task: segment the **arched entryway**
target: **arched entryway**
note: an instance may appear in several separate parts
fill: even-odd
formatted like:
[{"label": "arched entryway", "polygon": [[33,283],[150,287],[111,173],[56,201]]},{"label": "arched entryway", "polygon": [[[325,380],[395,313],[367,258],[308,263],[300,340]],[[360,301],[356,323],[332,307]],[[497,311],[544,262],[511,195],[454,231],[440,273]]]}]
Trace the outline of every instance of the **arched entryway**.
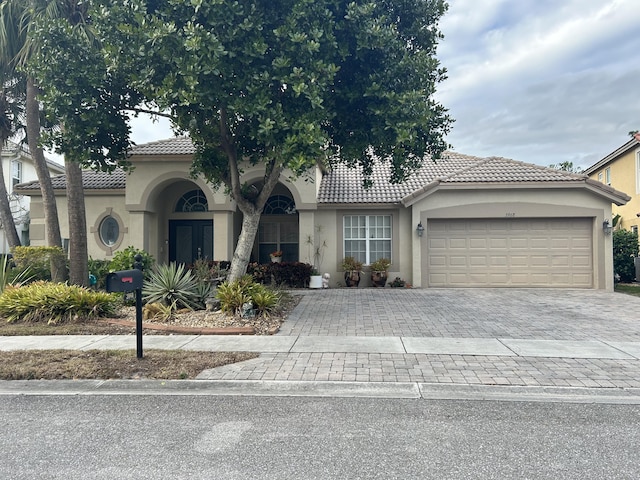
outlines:
[{"label": "arched entryway", "polygon": [[213,223],[212,219],[195,218],[195,213],[200,218],[202,213],[209,211],[207,198],[201,189],[195,188],[184,193],[175,204],[172,217],[169,221],[169,245],[168,258],[170,262],[189,264],[200,258],[213,260]]},{"label": "arched entryway", "polygon": [[259,263],[270,263],[270,254],[276,251],[282,251],[282,261],[289,262],[299,261],[299,220],[294,199],[289,190],[283,184],[278,184],[274,189],[263,210],[260,222],[256,243],[254,247],[254,256]]}]

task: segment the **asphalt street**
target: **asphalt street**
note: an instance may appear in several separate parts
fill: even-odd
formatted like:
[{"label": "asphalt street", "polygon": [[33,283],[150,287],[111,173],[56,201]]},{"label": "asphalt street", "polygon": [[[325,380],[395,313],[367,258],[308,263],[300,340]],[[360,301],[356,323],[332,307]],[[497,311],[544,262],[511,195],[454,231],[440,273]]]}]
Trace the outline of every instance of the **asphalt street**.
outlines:
[{"label": "asphalt street", "polygon": [[19,479],[344,479],[637,479],[640,468],[637,446],[640,442],[640,405],[466,401],[462,400],[315,398],[235,396],[152,396],[123,394],[80,396],[4,395],[0,404],[1,443],[0,454],[0,478]]}]

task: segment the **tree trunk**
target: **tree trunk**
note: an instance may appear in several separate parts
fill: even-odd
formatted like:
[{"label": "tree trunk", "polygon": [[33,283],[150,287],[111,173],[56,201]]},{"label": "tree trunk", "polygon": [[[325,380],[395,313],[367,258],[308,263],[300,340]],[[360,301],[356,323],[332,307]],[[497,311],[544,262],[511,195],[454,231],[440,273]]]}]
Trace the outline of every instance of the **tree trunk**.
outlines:
[{"label": "tree trunk", "polygon": [[[62,247],[62,241],[60,231],[57,208],[51,178],[42,149],[39,145],[40,137],[40,117],[39,104],[37,98],[37,89],[32,78],[27,78],[26,112],[28,145],[34,164],[42,195],[45,223],[47,246],[53,246]],[[62,260],[52,262],[51,271],[53,281],[65,281],[67,277],[66,272],[66,265],[62,265]]]},{"label": "tree trunk", "polygon": [[[8,193],[5,182],[4,172],[1,164],[0,167],[0,221],[5,232],[6,238],[10,248],[22,245],[16,228],[15,223],[10,206]],[[2,146],[5,144],[2,141]]]},{"label": "tree trunk", "polygon": [[227,280],[231,282],[240,279],[246,272],[256,236],[261,215],[261,211],[253,209],[249,211],[243,211],[243,218],[241,231],[236,248],[234,253],[230,271]]},{"label": "tree trunk", "polygon": [[82,181],[82,170],[79,164],[72,161],[66,160],[65,165],[67,192],[67,204],[69,224],[69,277],[70,283],[87,287],[89,283],[88,260],[87,234],[83,184]]}]

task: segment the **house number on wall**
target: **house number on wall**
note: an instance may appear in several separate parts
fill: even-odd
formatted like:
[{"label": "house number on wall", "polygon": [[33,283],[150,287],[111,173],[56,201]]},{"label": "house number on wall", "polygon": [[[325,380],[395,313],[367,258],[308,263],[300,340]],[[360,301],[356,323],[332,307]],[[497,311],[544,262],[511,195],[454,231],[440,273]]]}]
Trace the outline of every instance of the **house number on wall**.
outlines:
[{"label": "house number on wall", "polygon": [[515,212],[508,212],[504,215],[507,217],[514,217],[516,216]]}]

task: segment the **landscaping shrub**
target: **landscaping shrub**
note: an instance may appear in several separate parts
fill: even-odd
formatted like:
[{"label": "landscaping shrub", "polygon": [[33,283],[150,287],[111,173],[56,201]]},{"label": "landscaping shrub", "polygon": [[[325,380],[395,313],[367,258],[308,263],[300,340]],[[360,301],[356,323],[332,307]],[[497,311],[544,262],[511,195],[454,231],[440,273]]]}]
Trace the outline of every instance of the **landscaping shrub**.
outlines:
[{"label": "landscaping shrub", "polygon": [[240,314],[242,309],[243,304],[251,302],[258,313],[264,314],[273,310],[279,305],[280,297],[279,293],[262,284],[255,282],[250,275],[245,275],[239,280],[232,282],[225,282],[218,286],[217,293],[217,297],[220,301],[222,311],[233,314]]},{"label": "landscaping shrub", "polygon": [[637,233],[630,231],[621,229],[613,231],[613,251],[614,273],[619,275],[620,281],[625,282],[629,282],[634,281],[635,275],[634,256],[638,256],[638,237]]},{"label": "landscaping shrub", "polygon": [[38,322],[45,321],[50,324],[54,324],[78,318],[94,317],[114,314],[119,303],[116,296],[102,292],[97,292],[75,285],[71,285],[41,281],[37,281],[27,285],[18,287],[7,287],[0,297],[0,314],[9,322],[23,321],[28,322]]},{"label": "landscaping shrub", "polygon": [[12,275],[19,275],[23,272],[28,269],[33,281],[41,280],[48,281],[52,279],[51,268],[52,260],[62,263],[67,260],[63,260],[66,256],[64,250],[59,247],[43,247],[19,246],[12,249],[13,258],[16,268],[12,271]]},{"label": "landscaping shrub", "polygon": [[108,267],[111,272],[125,270],[129,270],[134,269],[135,255],[140,254],[142,257],[142,268],[146,278],[148,278],[152,271],[152,268],[155,263],[154,257],[143,250],[139,250],[131,246],[129,246],[124,249],[116,252]]},{"label": "landscaping shrub", "polygon": [[89,274],[95,277],[97,282],[95,288],[101,289],[105,289],[106,278],[108,274],[111,271],[110,268],[111,261],[107,260],[93,259],[89,258],[88,262],[88,266]]},{"label": "landscaping shrub", "polygon": [[250,263],[247,269],[247,273],[253,277],[256,282],[263,284],[274,284],[287,287],[296,288],[303,288],[308,286],[312,268],[312,265],[300,262],[282,262],[280,263],[270,263],[266,264]]},{"label": "landscaping shrub", "polygon": [[198,259],[188,267],[194,276],[197,282],[209,282],[220,279],[224,280],[227,276],[230,265],[230,262],[226,261],[215,261],[204,259]]},{"label": "landscaping shrub", "polygon": [[12,259],[7,255],[0,255],[0,294],[4,291],[7,286],[19,286],[32,280],[29,267],[19,273],[16,269],[11,267]]},{"label": "landscaping shrub", "polygon": [[184,265],[172,262],[167,265],[158,265],[155,270],[149,274],[149,278],[144,284],[142,293],[145,301],[149,303],[159,302],[174,309],[186,308],[193,309],[197,309],[201,307],[198,301],[198,294],[196,282],[191,272],[185,269]]}]

